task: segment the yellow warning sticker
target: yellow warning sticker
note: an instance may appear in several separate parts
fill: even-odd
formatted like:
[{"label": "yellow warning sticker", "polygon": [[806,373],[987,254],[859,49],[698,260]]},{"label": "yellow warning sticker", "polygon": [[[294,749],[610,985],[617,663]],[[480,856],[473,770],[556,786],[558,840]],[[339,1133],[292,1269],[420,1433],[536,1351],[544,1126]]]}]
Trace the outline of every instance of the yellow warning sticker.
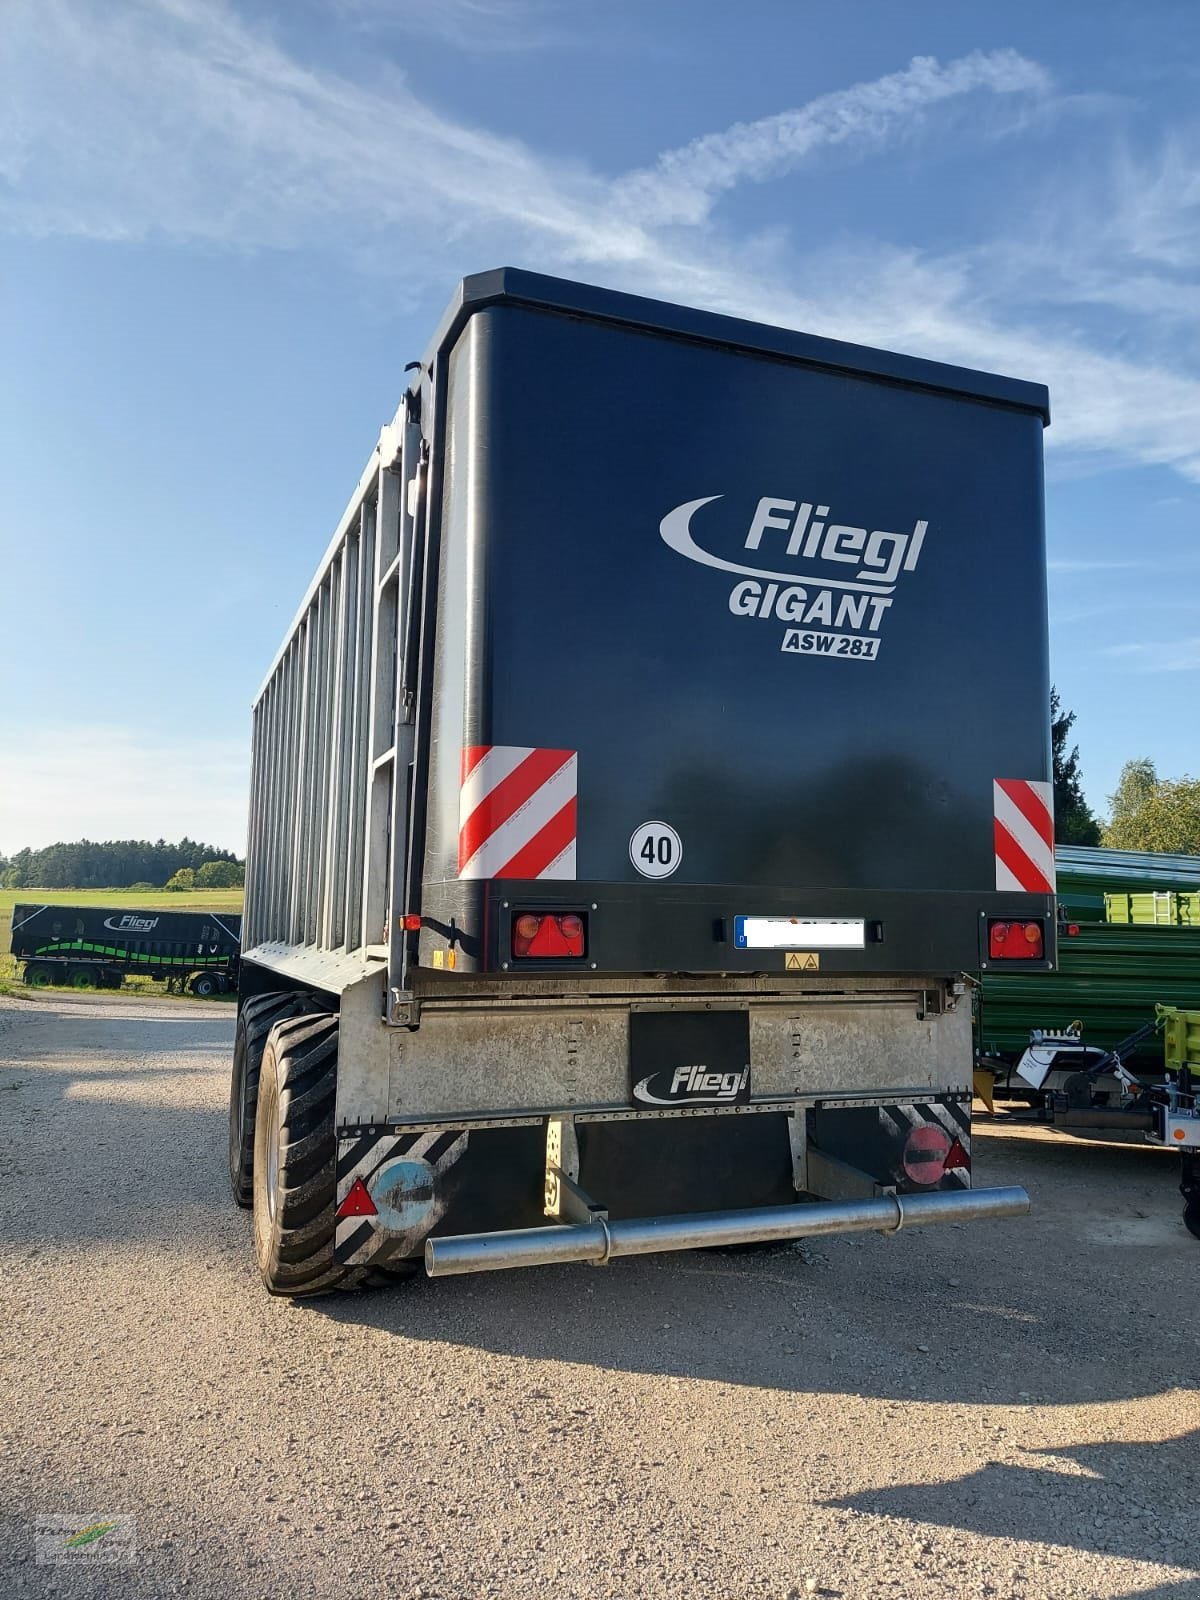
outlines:
[{"label": "yellow warning sticker", "polygon": [[818,971],[820,967],[820,958],[818,953],[790,951],[785,953],[785,970],[810,971]]},{"label": "yellow warning sticker", "polygon": [[435,949],[432,953],[432,964],[434,968],[443,968],[444,965],[445,953],[442,949]]}]

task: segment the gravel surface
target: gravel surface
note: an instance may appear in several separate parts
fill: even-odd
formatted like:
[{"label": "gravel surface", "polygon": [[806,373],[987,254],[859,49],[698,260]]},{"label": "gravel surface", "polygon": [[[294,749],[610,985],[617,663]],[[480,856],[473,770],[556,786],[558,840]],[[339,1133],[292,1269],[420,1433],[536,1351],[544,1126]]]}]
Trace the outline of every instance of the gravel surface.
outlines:
[{"label": "gravel surface", "polygon": [[[1032,1219],[731,1255],[703,1253],[426,1283],[300,1303],[269,1300],[256,1277],[246,1216],[231,1205],[225,1172],[226,1091],[234,1015],[228,1005],[56,997],[0,1001],[0,1211],[3,1215],[1,1596],[397,1597],[696,1597],[903,1600],[943,1597],[1200,1597],[1200,1397],[1196,1391],[1200,1247],[1182,1227],[1173,1158],[1135,1144],[1080,1144],[1043,1132],[977,1128],[977,1181],[1026,1184],[1037,1208]],[[36,1562],[34,1522],[54,1513],[83,1526],[132,1515],[135,1555],[103,1565],[104,1538],[67,1564]]]}]

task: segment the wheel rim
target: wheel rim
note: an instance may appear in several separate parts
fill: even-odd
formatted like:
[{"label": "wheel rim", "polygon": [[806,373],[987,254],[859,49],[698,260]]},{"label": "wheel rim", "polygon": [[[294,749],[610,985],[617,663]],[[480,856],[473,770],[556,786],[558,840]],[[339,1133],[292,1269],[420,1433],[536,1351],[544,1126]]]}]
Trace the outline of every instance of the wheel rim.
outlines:
[{"label": "wheel rim", "polygon": [[90,989],[96,986],[93,976],[87,971],[74,973],[71,980],[73,988],[82,989]]},{"label": "wheel rim", "polygon": [[32,987],[48,987],[50,982],[50,974],[44,969],[36,969],[28,981]]},{"label": "wheel rim", "polygon": [[268,1214],[272,1224],[275,1220],[277,1201],[276,1196],[280,1159],[281,1121],[279,1099],[277,1095],[272,1102],[266,1147],[267,1168],[266,1173],[266,1194]]}]

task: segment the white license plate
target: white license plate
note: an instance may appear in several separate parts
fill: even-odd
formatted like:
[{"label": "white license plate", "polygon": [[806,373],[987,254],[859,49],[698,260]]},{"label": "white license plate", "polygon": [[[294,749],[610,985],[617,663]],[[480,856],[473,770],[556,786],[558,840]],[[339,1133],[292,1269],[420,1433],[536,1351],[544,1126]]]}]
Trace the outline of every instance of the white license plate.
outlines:
[{"label": "white license plate", "polygon": [[734,920],[735,947],[741,949],[856,949],[865,947],[865,922],[860,919],[826,919],[795,917],[769,917],[737,916]]}]

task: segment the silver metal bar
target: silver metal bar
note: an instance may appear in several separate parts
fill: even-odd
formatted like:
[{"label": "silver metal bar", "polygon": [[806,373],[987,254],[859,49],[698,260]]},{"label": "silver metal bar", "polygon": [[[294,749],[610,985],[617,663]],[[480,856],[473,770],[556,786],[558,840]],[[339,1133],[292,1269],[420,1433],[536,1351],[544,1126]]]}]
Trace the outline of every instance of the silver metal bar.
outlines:
[{"label": "silver metal bar", "polygon": [[299,892],[302,880],[304,825],[308,805],[305,790],[306,755],[309,745],[309,726],[312,702],[309,692],[310,672],[314,638],[311,617],[306,617],[297,634],[297,652],[296,671],[292,686],[293,706],[292,751],[291,759],[292,779],[288,802],[291,837],[284,844],[289,853],[290,869],[286,875],[287,911],[286,915],[287,941],[294,944],[302,942]]},{"label": "silver metal bar", "polygon": [[387,914],[387,863],[389,859],[388,824],[391,816],[392,767],[374,770],[375,758],[394,745],[394,705],[396,590],[390,586],[381,591],[380,581],[388,563],[388,530],[381,525],[377,500],[372,507],[370,525],[373,553],[371,586],[367,592],[372,611],[369,698],[367,713],[365,763],[369,773],[366,791],[366,821],[362,875],[362,944],[381,942]]},{"label": "silver metal bar", "polygon": [[600,1262],[624,1256],[866,1231],[896,1232],[905,1227],[995,1219],[1027,1214],[1031,1206],[1027,1193],[1018,1186],[970,1191],[951,1191],[838,1202],[823,1202],[711,1213],[601,1222],[427,1239],[425,1246],[425,1269],[430,1277],[573,1262]]},{"label": "silver metal bar", "polygon": [[374,593],[374,518],[367,516],[365,510],[360,513],[358,576],[355,604],[356,661],[353,693],[351,775],[349,795],[349,830],[345,871],[347,888],[345,946],[348,952],[360,949],[365,943],[362,921],[362,904],[369,753],[368,727]]},{"label": "silver metal bar", "polygon": [[345,944],[347,884],[345,861],[349,829],[351,732],[356,638],[354,631],[354,611],[356,602],[358,533],[356,524],[348,533],[339,562],[340,585],[335,680],[334,734],[331,740],[332,765],[325,867],[327,890],[320,944],[327,949],[341,949]]},{"label": "silver metal bar", "polygon": [[316,599],[317,647],[317,673],[314,688],[314,743],[311,756],[313,814],[311,820],[305,868],[304,913],[304,943],[318,944],[322,891],[321,872],[328,824],[329,732],[329,712],[332,690],[331,654],[332,636],[331,620],[335,602],[334,579],[336,564],[331,564],[324,582],[318,591]]}]

